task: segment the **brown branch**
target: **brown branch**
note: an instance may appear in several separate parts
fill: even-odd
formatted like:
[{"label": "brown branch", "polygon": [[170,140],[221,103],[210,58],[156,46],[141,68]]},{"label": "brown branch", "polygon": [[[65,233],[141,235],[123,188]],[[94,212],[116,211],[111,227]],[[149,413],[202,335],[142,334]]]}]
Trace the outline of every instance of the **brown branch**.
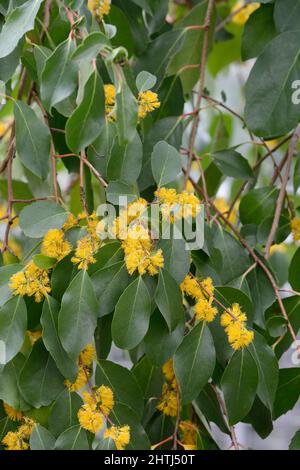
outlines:
[{"label": "brown branch", "polygon": [[219,404],[224,416],[226,419],[228,428],[229,428],[231,436],[232,444],[235,450],[240,450],[240,448],[235,431],[235,430],[234,426],[230,426],[229,424],[228,415],[227,409],[224,401],[215,384],[211,383],[211,385],[214,391]]},{"label": "brown branch", "polygon": [[80,193],[80,197],[83,208],[86,213],[87,215],[88,213],[88,209],[87,205],[85,189],[84,184],[84,167],[85,153],[86,152],[82,151],[80,153],[80,168],[79,177]]},{"label": "brown branch", "polygon": [[265,258],[268,259],[270,254],[270,249],[274,240],[279,223],[283,205],[286,194],[286,190],[290,174],[293,158],[297,147],[298,141],[300,137],[300,125],[298,125],[295,131],[291,140],[287,154],[287,160],[286,171],[283,179],[278,198],[276,204],[276,208],[274,217],[270,233],[266,244],[265,251]]}]

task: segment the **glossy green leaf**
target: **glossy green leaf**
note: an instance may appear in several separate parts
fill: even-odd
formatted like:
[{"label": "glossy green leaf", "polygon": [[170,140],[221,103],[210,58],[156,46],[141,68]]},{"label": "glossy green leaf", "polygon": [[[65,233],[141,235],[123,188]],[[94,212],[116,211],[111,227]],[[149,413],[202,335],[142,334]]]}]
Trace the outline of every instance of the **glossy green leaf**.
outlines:
[{"label": "glossy green leaf", "polygon": [[274,407],[274,419],[276,419],[289,411],[294,408],[300,396],[300,369],[295,367],[291,367],[293,368],[280,369],[279,374],[279,378],[278,387],[276,393]]},{"label": "glossy green leaf", "polygon": [[69,118],[66,124],[66,140],[67,144],[72,151],[76,153],[83,149],[90,144],[93,143],[100,133],[103,125],[105,124],[104,94],[103,83],[97,71],[95,71],[90,77],[85,85],[83,98],[81,102]]},{"label": "glossy green leaf", "polygon": [[55,446],[55,450],[89,450],[89,445],[87,437],[86,431],[78,425],[76,425],[67,429],[60,435],[56,441]]},{"label": "glossy green leaf", "polygon": [[275,187],[262,187],[264,188],[254,189],[242,197],[239,209],[240,217],[242,224],[258,224],[263,221],[266,217],[271,216],[275,210],[275,206],[278,195],[278,189]]},{"label": "glossy green leaf", "polygon": [[212,157],[217,167],[221,170],[224,175],[235,178],[244,179],[248,180],[254,177],[253,172],[247,160],[239,153],[232,149],[227,149],[229,150],[224,150],[213,153]]},{"label": "glossy green leaf", "polygon": [[109,41],[106,36],[102,33],[97,31],[98,32],[93,32],[86,36],[82,42],[78,47],[72,54],[71,59],[75,61],[85,61],[87,62],[91,60],[96,58],[99,53],[107,46],[109,46]]},{"label": "glossy green leaf", "polygon": [[96,328],[98,313],[98,304],[90,277],[85,270],[81,270],[72,281],[63,296],[58,319],[58,333],[63,347],[69,356],[74,360],[78,359],[79,354],[88,344],[92,343],[93,336]]},{"label": "glossy green leaf", "polygon": [[293,257],[290,264],[289,269],[289,282],[291,286],[295,291],[299,292],[300,290],[300,248],[298,248]]},{"label": "glossy green leaf", "polygon": [[73,426],[78,424],[78,419],[77,414],[79,410],[82,405],[82,400],[78,394],[69,392],[66,388],[58,397],[52,406],[50,415],[48,421],[49,426],[49,430],[56,438],[67,429]]},{"label": "glossy green leaf", "polygon": [[20,226],[23,231],[28,237],[35,238],[39,238],[43,236],[51,229],[57,229],[61,228],[68,218],[68,214],[62,206],[50,201],[38,201],[27,206],[21,211],[19,220]]},{"label": "glossy green leaf", "polygon": [[300,430],[298,430],[293,437],[291,441],[289,446],[289,450],[300,450]]},{"label": "glossy green leaf", "polygon": [[139,92],[143,92],[152,89],[155,85],[157,81],[156,77],[148,72],[144,71],[141,71],[136,78],[136,85]]},{"label": "glossy green leaf", "polygon": [[116,138],[107,163],[107,169],[106,173],[109,181],[121,181],[128,184],[135,183],[141,171],[143,154],[142,142],[137,132],[131,142],[121,146]]},{"label": "glossy green leaf", "polygon": [[151,299],[147,288],[141,276],[134,280],[125,290],[119,299],[115,309],[112,324],[112,337],[115,344],[122,349],[132,349],[138,345],[141,342],[148,330],[151,312]]},{"label": "glossy green leaf", "polygon": [[160,269],[159,273],[158,282],[157,288],[155,294],[155,301],[167,324],[170,331],[174,330],[183,317],[183,310],[181,298],[181,292],[178,285],[174,279],[168,271],[164,269]]},{"label": "glossy green leaf", "polygon": [[116,113],[117,125],[117,129],[119,141],[119,145],[125,145],[131,142],[135,138],[136,134],[136,129],[138,118],[138,112],[137,101],[130,89],[127,83],[123,80],[120,91],[117,93],[116,98],[117,111]]},{"label": "glossy green leaf", "polygon": [[205,322],[196,325],[185,337],[183,341],[177,350],[174,357],[174,368],[176,377],[180,387],[182,403],[187,403],[197,397],[212,375],[215,366],[216,356],[213,340],[210,332]]},{"label": "glossy green leaf", "polygon": [[165,185],[170,182],[175,180],[178,175],[180,174],[182,165],[181,158],[177,150],[166,142],[162,141],[156,144],[153,150],[151,161],[153,175],[156,182],[159,187]]},{"label": "glossy green leaf", "polygon": [[146,433],[143,427],[139,422],[139,417],[136,410],[124,405],[120,403],[115,406],[111,414],[112,421],[119,426],[127,424],[130,428],[130,443],[126,447],[127,450],[145,450],[150,449],[150,442]]},{"label": "glossy green leaf", "polygon": [[53,450],[54,448],[56,439],[55,438],[48,430],[39,424],[35,424],[33,431],[30,437],[30,449],[33,450]]},{"label": "glossy green leaf", "polygon": [[242,420],[250,410],[253,404],[257,389],[258,383],[258,372],[256,364],[252,356],[247,349],[243,349],[234,353],[222,377],[221,387],[223,391],[228,414],[229,424],[233,425]]},{"label": "glossy green leaf", "polygon": [[300,11],[300,4],[299,0],[276,0],[274,8],[274,19],[276,27],[279,32],[290,31],[295,31],[299,29]]},{"label": "glossy green leaf", "polygon": [[20,350],[24,341],[27,325],[27,311],[25,303],[21,296],[17,296],[7,301],[0,309],[0,341],[4,342],[5,348],[5,353],[4,360],[1,361],[2,364],[7,364]]},{"label": "glossy green leaf", "polygon": [[262,52],[264,48],[277,34],[273,18],[274,9],[273,5],[261,5],[260,8],[253,12],[245,25],[242,41],[242,56],[243,60],[247,60],[259,56]]},{"label": "glossy green leaf", "polygon": [[23,165],[38,177],[42,179],[46,178],[49,172],[50,154],[50,133],[48,128],[30,107],[21,101],[15,101],[14,106],[14,111],[16,126],[16,145],[17,151]]}]

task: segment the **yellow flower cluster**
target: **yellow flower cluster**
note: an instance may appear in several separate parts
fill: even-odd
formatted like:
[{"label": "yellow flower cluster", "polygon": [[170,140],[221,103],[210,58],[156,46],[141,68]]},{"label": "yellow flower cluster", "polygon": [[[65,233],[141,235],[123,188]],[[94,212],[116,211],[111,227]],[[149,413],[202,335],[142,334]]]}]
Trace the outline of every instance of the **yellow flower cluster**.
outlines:
[{"label": "yellow flower cluster", "polygon": [[234,303],[231,308],[224,312],[221,317],[221,324],[225,329],[230,344],[234,350],[238,350],[246,347],[253,341],[254,335],[253,331],[247,329],[246,323],[247,321],[247,317],[245,313],[241,309],[240,304]]},{"label": "yellow flower cluster", "polygon": [[182,433],[181,444],[182,444],[184,449],[187,450],[196,450],[197,448],[197,437],[198,429],[196,425],[192,422],[188,420],[180,422],[179,427],[179,428]]},{"label": "yellow flower cluster", "polygon": [[103,19],[104,16],[109,14],[110,10],[110,4],[111,4],[110,0],[88,0],[88,8],[91,13],[95,16],[96,16],[100,19]]},{"label": "yellow flower cluster", "polygon": [[19,295],[24,296],[26,295],[30,297],[34,296],[34,298],[37,303],[41,302],[44,298],[51,290],[50,286],[50,282],[47,270],[41,269],[36,266],[32,260],[27,265],[23,271],[19,271],[10,278],[10,282],[9,287],[13,291],[14,295]]},{"label": "yellow flower cluster", "polygon": [[62,228],[65,232],[66,231],[72,228],[78,224],[78,219],[71,213],[70,213],[67,220],[63,226]]},{"label": "yellow flower cluster", "polygon": [[7,450],[25,450],[29,449],[29,444],[28,442],[32,433],[34,425],[35,424],[33,420],[27,417],[22,418],[22,423],[19,427],[15,432],[9,431],[3,439],[2,442],[6,449]]},{"label": "yellow flower cluster", "polygon": [[232,19],[233,23],[240,25],[244,25],[248,20],[250,16],[254,11],[260,7],[260,3],[256,2],[247,4],[248,3],[244,0],[240,0],[233,6],[232,11],[233,17]]},{"label": "yellow flower cluster", "polygon": [[173,360],[171,359],[164,364],[162,369],[165,379],[162,390],[162,395],[158,405],[157,404],[157,409],[167,416],[173,417],[177,415],[178,409],[177,388],[177,384],[173,367]]},{"label": "yellow flower cluster", "polygon": [[172,222],[185,218],[191,217],[195,218],[199,213],[201,208],[199,199],[195,195],[185,191],[178,193],[175,189],[171,189],[163,187],[155,192],[156,197],[160,205],[161,212],[164,219],[169,220]]},{"label": "yellow flower cluster", "polygon": [[299,241],[300,239],[300,218],[296,217],[292,219],[291,226],[293,237],[295,241]]},{"label": "yellow flower cluster", "polygon": [[112,84],[106,84],[105,86],[104,84],[105,100],[105,111],[108,121],[113,122],[115,121],[115,116],[114,112],[116,96],[116,89],[114,85]]},{"label": "yellow flower cluster", "polygon": [[20,411],[16,410],[5,402],[3,402],[3,407],[6,413],[10,420],[15,421],[21,421],[23,417],[23,413]]},{"label": "yellow flower cluster", "polygon": [[147,114],[152,112],[160,107],[160,103],[158,99],[158,95],[152,91],[148,90],[149,91],[140,92],[138,96],[138,118],[140,119],[144,119],[147,115]]},{"label": "yellow flower cluster", "polygon": [[104,425],[104,421],[105,417],[109,415],[114,406],[114,399],[112,390],[108,387],[102,385],[102,386],[91,392],[93,393],[85,392],[83,394],[83,399],[85,403],[78,412],[78,419],[81,427],[93,433],[95,433],[102,429]]},{"label": "yellow flower cluster", "polygon": [[93,361],[96,357],[96,352],[94,347],[92,344],[88,344],[85,348],[80,354],[78,358],[78,371],[77,376],[75,382],[71,383],[67,378],[64,383],[70,392],[74,392],[80,390],[85,386],[87,382],[91,372],[91,368]]},{"label": "yellow flower cluster", "polygon": [[100,246],[99,242],[89,235],[87,235],[77,241],[77,246],[75,251],[75,255],[70,259],[74,264],[78,264],[78,269],[88,269],[88,266],[96,262],[94,255]]},{"label": "yellow flower cluster", "polygon": [[105,431],[104,436],[105,439],[110,438],[114,441],[117,450],[124,450],[126,445],[128,445],[130,441],[130,427],[127,425],[119,427],[115,426],[111,426],[110,428]]},{"label": "yellow flower cluster", "polygon": [[72,246],[64,237],[64,231],[57,229],[52,229],[48,231],[43,240],[41,253],[46,256],[50,257],[55,258],[59,261],[68,255],[72,250]]},{"label": "yellow flower cluster", "polygon": [[214,289],[212,279],[208,277],[202,281],[199,281],[191,275],[189,273],[185,278],[181,284],[181,289],[184,294],[196,301],[194,308],[195,316],[197,320],[201,321],[212,322],[215,318],[218,312],[217,308],[213,306],[214,294]]}]

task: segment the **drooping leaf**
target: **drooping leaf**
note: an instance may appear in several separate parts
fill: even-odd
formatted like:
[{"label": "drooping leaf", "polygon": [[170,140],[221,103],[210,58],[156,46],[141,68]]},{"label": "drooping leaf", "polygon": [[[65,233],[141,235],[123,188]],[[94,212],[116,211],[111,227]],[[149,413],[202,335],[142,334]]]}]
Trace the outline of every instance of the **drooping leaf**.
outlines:
[{"label": "drooping leaf", "polygon": [[5,352],[5,357],[0,362],[3,364],[7,364],[20,350],[24,341],[27,325],[27,311],[25,303],[21,296],[17,296],[7,301],[0,309],[0,341],[4,342]]},{"label": "drooping leaf", "polygon": [[110,153],[107,163],[107,169],[106,173],[109,181],[121,181],[128,184],[135,183],[141,171],[143,152],[141,140],[137,132],[136,133],[132,141],[124,145],[120,145],[117,139],[115,141]]},{"label": "drooping leaf", "polygon": [[118,136],[120,145],[125,145],[131,142],[135,138],[136,134],[136,129],[138,118],[138,110],[137,101],[129,87],[127,83],[123,80],[119,93],[117,93],[116,98],[117,112],[116,110],[117,128]]},{"label": "drooping leaf", "polygon": [[181,292],[178,285],[174,279],[168,271],[164,269],[160,269],[157,288],[155,294],[155,301],[166,322],[168,326],[170,331],[174,330],[182,319],[183,317],[183,310],[181,298]]},{"label": "drooping leaf", "polygon": [[300,369],[295,367],[290,368],[282,369],[279,370],[279,378],[278,387],[276,393],[274,407],[274,419],[276,419],[282,415],[293,409],[297,402],[300,396]]}]

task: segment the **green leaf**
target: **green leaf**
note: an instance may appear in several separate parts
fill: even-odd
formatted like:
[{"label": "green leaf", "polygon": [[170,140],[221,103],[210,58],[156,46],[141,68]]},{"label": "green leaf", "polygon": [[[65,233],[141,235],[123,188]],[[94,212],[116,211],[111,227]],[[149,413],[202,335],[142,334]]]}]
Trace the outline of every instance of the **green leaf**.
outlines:
[{"label": "green leaf", "polygon": [[41,269],[49,269],[54,267],[57,262],[57,259],[46,256],[42,254],[38,254],[33,256],[33,260],[36,265],[37,266]]},{"label": "green leaf", "polygon": [[0,307],[6,303],[12,296],[13,295],[11,289],[9,288],[9,284],[11,276],[19,271],[23,269],[23,265],[19,264],[11,264],[13,265],[9,265],[0,267]]},{"label": "green leaf", "polygon": [[[131,408],[140,418],[142,414],[144,406],[142,393],[134,375],[126,368],[107,360],[99,360],[96,371],[95,381],[97,386],[105,385],[110,387],[112,389],[116,403],[124,404]],[[126,387],[123,385],[126,384]]]},{"label": "green leaf", "polygon": [[245,312],[247,316],[248,323],[252,323],[253,318],[254,314],[254,310],[253,305],[248,295],[247,295],[242,291],[234,287],[228,286],[215,286],[215,295],[216,299],[220,301],[226,308],[230,308],[233,303],[238,303],[240,306],[243,312]]},{"label": "green leaf", "polygon": [[178,347],[181,343],[183,339],[185,326],[184,325],[184,321],[179,322],[178,326],[171,332],[170,332],[166,323],[159,311],[155,311],[151,317],[149,329],[144,339],[145,352],[150,361],[157,366],[162,366],[166,361],[172,357]]},{"label": "green leaf", "polygon": [[232,149],[229,149],[216,152],[211,155],[216,165],[221,171],[224,175],[235,178],[244,179],[248,180],[254,178],[253,172],[247,160],[239,153]]},{"label": "green leaf", "polygon": [[158,284],[155,294],[155,301],[167,324],[170,331],[174,330],[183,317],[182,297],[180,289],[178,285],[174,279],[168,271],[164,269],[160,269],[159,273]]},{"label": "green leaf", "polygon": [[262,5],[257,10],[253,12],[245,25],[242,40],[242,58],[244,61],[259,56],[262,52],[265,46],[275,37],[277,33],[273,17],[274,9],[273,5]]},{"label": "green leaf", "polygon": [[300,11],[300,0],[276,0],[274,10],[274,19],[276,28],[279,32],[290,31],[295,31],[299,29]]},{"label": "green leaf", "polygon": [[221,385],[225,400],[228,416],[229,424],[234,425],[243,419],[248,413],[252,407],[256,394],[258,383],[258,372],[256,364],[252,356],[247,349],[243,349],[234,353],[222,377]]},{"label": "green leaf", "polygon": [[140,276],[128,286],[120,297],[116,306],[112,323],[112,337],[115,344],[120,348],[129,350],[134,348],[141,342],[148,330],[151,312],[151,299],[147,288],[141,276]]},{"label": "green leaf", "polygon": [[156,247],[162,249],[163,253],[164,261],[164,267],[174,278],[178,284],[182,282],[185,276],[188,274],[190,266],[190,253],[186,248],[184,239],[171,236],[171,239],[160,239]]},{"label": "green leaf", "polygon": [[289,450],[300,450],[300,430],[298,430],[293,437],[291,441],[289,446]]},{"label": "green leaf", "polygon": [[0,341],[3,341],[5,346],[5,355],[4,360],[0,361],[0,362],[5,364],[15,357],[20,350],[24,341],[27,325],[27,311],[25,303],[22,297],[18,296],[19,297],[14,297],[4,304],[0,310]]},{"label": "green leaf", "polygon": [[274,302],[275,296],[274,290],[266,274],[261,267],[257,267],[248,274],[247,279],[248,282],[252,300],[252,303],[254,307],[254,321],[258,326],[264,327],[265,322],[264,315],[267,308]]},{"label": "green leaf", "polygon": [[66,388],[59,396],[54,403],[51,409],[51,412],[48,420],[49,426],[49,430],[56,438],[66,429],[73,426],[78,424],[78,419],[77,414],[79,410],[82,405],[82,400],[78,394],[69,392]]},{"label": "green leaf", "polygon": [[299,292],[300,290],[300,246],[295,253],[291,261],[289,268],[289,282],[291,286],[295,291]]},{"label": "green leaf", "polygon": [[123,404],[117,404],[112,411],[110,415],[113,422],[118,426],[129,425],[130,429],[130,443],[126,446],[126,450],[145,450],[150,449],[150,442],[146,433],[143,427],[139,422],[139,417],[137,413],[134,409],[128,407]]},{"label": "green leaf", "polygon": [[136,132],[132,141],[124,145],[120,145],[116,138],[107,163],[107,177],[109,181],[118,180],[128,184],[135,183],[140,173],[142,165],[143,152],[142,143],[138,133]]},{"label": "green leaf", "polygon": [[216,358],[215,348],[211,334],[205,322],[201,322],[194,327],[183,340],[176,352],[174,358],[174,368],[176,377],[180,386],[182,403],[185,404],[197,397],[212,375],[214,370]]},{"label": "green leaf", "polygon": [[0,80],[4,82],[5,83],[6,82],[11,78],[15,71],[19,63],[22,50],[24,43],[22,40],[18,43],[18,45],[9,55],[4,58],[0,59]]},{"label": "green leaf", "polygon": [[249,347],[249,351],[255,361],[258,370],[259,378],[257,393],[258,396],[265,406],[272,412],[278,381],[278,363],[272,348],[268,345],[263,337],[259,333],[255,332],[254,340]]},{"label": "green leaf", "polygon": [[75,381],[78,369],[76,361],[72,361],[63,348],[58,335],[58,320],[60,305],[54,298],[47,296],[43,305],[43,309],[40,321],[43,328],[43,341],[46,348],[55,361],[58,368],[64,377],[68,378],[71,382]]},{"label": "green leaf", "polygon": [[50,140],[50,131],[42,121],[28,105],[21,101],[14,101],[14,111],[16,126],[16,149],[23,165],[38,177],[42,179],[46,178],[49,172]]},{"label": "green leaf", "polygon": [[136,78],[136,85],[139,92],[143,92],[152,89],[155,85],[157,81],[156,77],[150,73],[146,71],[141,71]]},{"label": "green leaf", "polygon": [[85,37],[82,42],[78,47],[72,54],[71,59],[75,61],[84,61],[87,63],[93,59],[95,59],[97,56],[105,47],[110,45],[109,41],[103,33],[99,32],[92,32]]},{"label": "green leaf", "polygon": [[18,385],[20,374],[25,362],[25,358],[20,352],[14,359],[4,366],[0,373],[0,399],[7,403],[15,409],[20,410],[28,409],[29,405],[25,401],[22,395]]},{"label": "green leaf", "polygon": [[114,205],[119,205],[120,203],[120,196],[125,196],[127,197],[127,201],[128,203],[132,202],[137,199],[138,195],[136,187],[120,181],[111,181],[106,189],[106,193],[107,201]]},{"label": "green leaf", "polygon": [[66,124],[66,140],[67,144],[72,151],[76,153],[83,149],[90,144],[93,143],[100,133],[103,125],[105,125],[105,110],[104,103],[105,99],[104,94],[103,83],[97,71],[95,71],[88,80],[84,88],[84,95],[82,101],[69,118]]},{"label": "green leaf", "polygon": [[4,25],[1,31],[0,38],[0,58],[8,56],[17,47],[19,40],[23,37],[25,33],[33,29],[36,16],[43,0],[29,0],[11,11],[7,17]]},{"label": "green leaf", "polygon": [[245,116],[248,127],[257,135],[266,139],[286,134],[296,126],[299,120],[300,108],[299,104],[293,103],[292,98],[294,91],[292,87],[293,82],[298,79],[298,72],[300,60],[300,51],[299,47],[300,31],[290,31],[281,34],[273,39],[265,48],[255,64],[251,72],[246,85],[246,103]]},{"label": "green leaf", "polygon": [[55,446],[55,450],[89,450],[89,445],[86,432],[80,425],[76,425],[67,429],[60,435],[56,441]]},{"label": "green leaf", "polygon": [[105,267],[95,272],[92,276],[92,281],[99,304],[99,315],[102,316],[106,315],[113,311],[117,302],[125,288],[126,288],[129,282],[129,276],[124,261],[122,261],[113,264],[113,265]]},{"label": "green leaf", "polygon": [[254,224],[259,225],[265,218],[273,215],[275,210],[275,206],[279,191],[276,187],[264,187],[252,190],[242,197],[239,209],[240,219],[243,224]]},{"label": "green leaf", "polygon": [[80,352],[89,344],[93,342],[93,338],[96,327],[99,308],[97,300],[94,292],[93,285],[88,274],[85,270],[81,270],[71,282],[64,294],[62,299],[61,308],[58,319],[58,330],[60,339],[63,347],[69,356],[75,361],[78,357]]},{"label": "green leaf", "polygon": [[211,385],[207,384],[196,399],[195,401],[194,401],[199,408],[203,413],[209,422],[214,422],[219,428],[223,432],[228,434],[229,430],[227,425],[224,419],[224,416],[222,411],[215,391]]},{"label": "green leaf", "polygon": [[35,343],[31,352],[25,363],[20,375],[19,382],[20,390],[26,401],[34,407],[37,408],[49,405],[59,394],[64,388],[63,379],[54,362],[44,346],[42,340],[40,340]]},{"label": "green leaf", "polygon": [[151,363],[147,357],[143,356],[141,360],[135,365],[132,371],[136,378],[143,392],[144,398],[148,400],[155,396],[160,396],[164,379],[161,368],[153,365]]},{"label": "green leaf", "polygon": [[180,174],[182,165],[180,156],[178,151],[173,147],[166,142],[162,141],[157,143],[154,147],[151,159],[152,172],[156,182],[159,187],[165,185],[170,182],[175,180],[178,175]]},{"label": "green leaf", "polygon": [[48,111],[51,111],[52,107],[70,97],[75,90],[77,85],[77,68],[76,63],[71,61],[70,57],[74,49],[74,42],[69,38],[57,46],[57,47],[46,61],[41,76],[41,93],[43,104]]},{"label": "green leaf", "polygon": [[274,405],[274,419],[278,418],[289,411],[294,408],[299,398],[300,394],[300,369],[295,367],[294,368],[280,369],[279,372],[279,378],[278,387],[276,393]]},{"label": "green leaf", "polygon": [[116,106],[117,104],[116,118],[117,122],[116,122],[119,141],[119,144],[122,145],[130,143],[136,136],[136,129],[138,118],[138,112],[137,101],[130,89],[127,83],[124,80],[121,85],[121,89],[116,96]]},{"label": "green leaf", "polygon": [[30,437],[30,449],[33,450],[53,450],[54,448],[56,439],[55,438],[48,430],[39,424],[35,424],[33,431]]},{"label": "green leaf", "polygon": [[19,220],[20,226],[26,236],[33,238],[40,238],[46,234],[51,229],[60,229],[66,221],[68,217],[68,214],[62,206],[50,201],[37,201],[27,206],[21,211]]}]

